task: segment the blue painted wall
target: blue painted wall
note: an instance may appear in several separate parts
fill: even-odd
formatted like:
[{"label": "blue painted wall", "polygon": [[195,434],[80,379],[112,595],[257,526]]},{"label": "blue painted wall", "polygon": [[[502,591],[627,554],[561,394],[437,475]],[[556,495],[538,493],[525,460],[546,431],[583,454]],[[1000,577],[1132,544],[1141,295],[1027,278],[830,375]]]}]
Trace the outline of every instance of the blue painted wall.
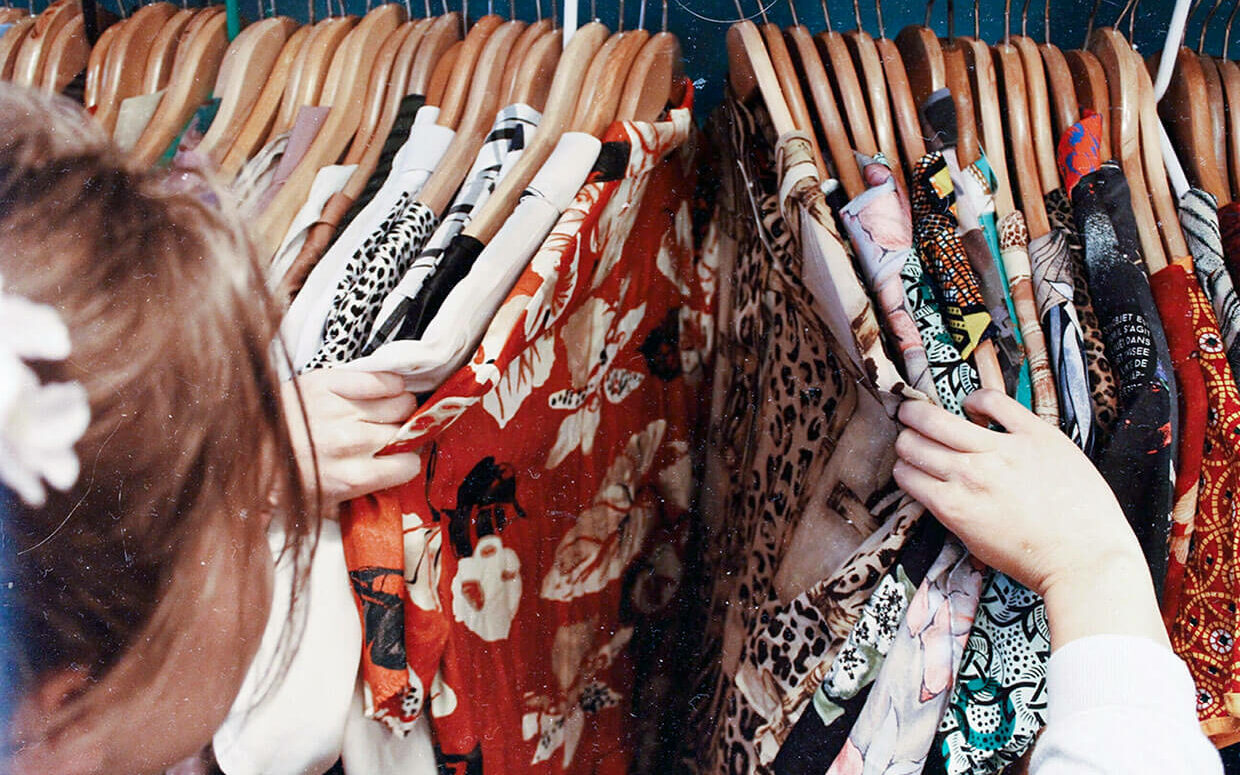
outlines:
[{"label": "blue painted wall", "polygon": [[[684,48],[687,73],[700,80],[700,107],[708,107],[718,101],[727,67],[723,44],[726,27],[738,17],[737,0],[667,0],[668,28],[679,36]],[[1091,6],[1090,0],[1044,0],[1051,4],[1051,40],[1062,47],[1075,49],[1083,43]],[[1143,0],[1137,7],[1134,36],[1138,49],[1146,54],[1161,47],[1174,0]],[[265,9],[274,3],[277,12],[303,21],[309,19],[311,3],[316,17],[339,11],[341,3],[349,13],[365,13],[368,0],[261,0]],[[791,24],[793,3],[800,21],[814,31],[826,29],[820,0],[765,0],[765,12],[771,21],[784,25]],[[593,9],[603,22],[614,28],[622,8],[626,27],[636,26],[643,10],[643,0],[579,0],[580,17],[587,18]],[[925,4],[888,0],[882,4],[886,33],[893,38],[903,26],[922,23],[926,12]],[[1003,3],[996,0],[979,0],[982,39],[994,41],[1003,36]],[[470,19],[492,11],[505,15],[509,14],[510,0],[447,0],[446,5],[455,11],[464,5]],[[848,0],[828,0],[828,9],[835,29],[842,31],[856,27],[853,4]],[[1205,42],[1208,52],[1221,51],[1226,18],[1233,5],[1227,2],[1216,14]],[[1043,0],[1030,1],[1027,32],[1040,41],[1044,36]],[[973,3],[955,3],[955,27],[957,34],[973,34]],[[1098,0],[1097,24],[1112,24],[1124,6],[1119,0]],[[875,0],[859,0],[862,26],[877,37],[878,29]],[[943,36],[947,35],[947,0],[939,0],[932,6],[931,25]],[[645,0],[646,28],[655,30],[662,22],[663,0]],[[1188,39],[1195,47],[1199,31],[1212,3],[1206,0],[1190,22]],[[513,0],[520,18],[536,19],[538,0]],[[760,21],[760,0],[740,0],[740,6],[746,14]],[[244,15],[251,19],[259,16],[259,0],[239,0]],[[428,0],[407,0],[415,16],[424,15]],[[1012,2],[1013,32],[1019,31],[1021,0]],[[1240,56],[1240,23],[1230,45],[1232,57]],[[429,0],[433,12],[440,12],[446,0]],[[543,14],[550,15],[552,0],[541,0]],[[107,8],[116,9],[118,0],[100,0]],[[49,0],[35,0],[36,11]],[[204,0],[187,0],[196,5]]]}]

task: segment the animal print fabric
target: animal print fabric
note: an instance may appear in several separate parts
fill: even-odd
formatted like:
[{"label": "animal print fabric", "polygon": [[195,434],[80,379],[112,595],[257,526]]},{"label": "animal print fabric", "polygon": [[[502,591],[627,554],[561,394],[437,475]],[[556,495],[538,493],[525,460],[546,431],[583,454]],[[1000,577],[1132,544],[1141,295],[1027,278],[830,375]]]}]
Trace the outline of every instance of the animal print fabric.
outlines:
[{"label": "animal print fabric", "polygon": [[410,194],[404,194],[397,206],[378,230],[367,239],[351,259],[345,275],[338,287],[330,310],[324,324],[323,343],[305,370],[346,363],[361,355],[368,334],[379,313],[382,302],[395,287],[419,250],[438,224],[438,215],[419,201],[410,202]]},{"label": "animal print fabric", "polygon": [[1180,221],[1201,288],[1214,308],[1233,374],[1240,370],[1240,302],[1224,259],[1222,236],[1220,230],[1217,203],[1212,195],[1200,189],[1190,188],[1180,197],[1179,208]]},{"label": "animal print fabric", "polygon": [[823,300],[812,297],[804,280],[804,255],[780,209],[779,182],[774,133],[762,107],[746,105],[729,96],[709,124],[721,179],[711,220],[735,245],[733,268],[720,282],[716,361],[702,504],[703,579],[704,623],[685,758],[687,767],[706,773],[766,773],[791,728],[806,709],[875,586],[892,563],[924,510],[895,487],[890,475],[896,426],[876,396],[864,387],[867,377],[826,323]]},{"label": "animal print fabric", "polygon": [[413,481],[348,503],[342,516],[346,556],[365,636],[362,670],[367,712],[400,733],[428,711],[442,769],[475,773],[626,772],[632,748],[633,666],[627,650],[643,620],[661,615],[680,585],[692,487],[693,430],[709,357],[714,271],[693,252],[691,212],[695,170],[689,110],[677,109],[669,122],[613,124],[602,139],[626,161],[613,176],[591,177],[522,274],[469,361],[418,407],[388,451],[417,453],[422,467]]},{"label": "animal print fabric", "polygon": [[1002,258],[1008,274],[1008,278],[1030,368],[1033,388],[1033,408],[1036,414],[1044,420],[1058,427],[1060,420],[1054,375],[1051,368],[1045,337],[1040,326],[1034,297],[1031,262],[1028,250],[1029,237],[1023,213],[1014,211],[1005,216],[999,223]]},{"label": "animal print fabric", "polygon": [[1084,345],[1097,438],[1096,442],[1101,443],[1114,427],[1117,409],[1118,389],[1109,359],[1106,353],[1085,272],[1084,244],[1074,218],[1070,199],[1064,189],[1057,188],[1046,194],[1045,203],[1051,228],[1058,231],[1064,236],[1069,258],[1068,265],[1072,280],[1073,290],[1072,301],[1077,313]]}]

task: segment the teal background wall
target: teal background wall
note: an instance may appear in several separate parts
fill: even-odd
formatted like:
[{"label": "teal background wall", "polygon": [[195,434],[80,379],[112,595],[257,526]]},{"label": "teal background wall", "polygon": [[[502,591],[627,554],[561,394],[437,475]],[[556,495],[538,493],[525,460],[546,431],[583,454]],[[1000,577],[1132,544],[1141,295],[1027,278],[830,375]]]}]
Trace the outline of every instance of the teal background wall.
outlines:
[{"label": "teal background wall", "polygon": [[[681,37],[688,73],[699,82],[700,107],[707,108],[719,100],[726,69],[724,34],[728,25],[739,17],[736,0],[667,0],[668,29]],[[1050,2],[1050,39],[1061,48],[1081,47],[1091,11],[1090,0],[1029,0],[1027,32],[1041,42],[1044,35],[1044,2]],[[622,10],[627,29],[636,26],[645,6],[646,28],[655,30],[662,24],[663,0],[579,0],[579,16],[585,20],[593,12],[614,30]],[[814,31],[825,29],[822,3],[817,0],[765,0],[741,0],[740,5],[745,14],[760,22],[762,10],[770,20],[785,26],[792,22],[792,4],[801,22]],[[1146,54],[1161,47],[1174,0],[1144,0],[1138,3],[1132,33],[1139,50]],[[330,12],[339,13],[341,5],[350,13],[361,14],[367,10],[367,0],[261,0],[266,13],[274,3],[276,12],[304,21],[313,13],[317,19]],[[432,12],[439,13],[445,5],[452,10],[464,9],[471,20],[492,11],[507,16],[512,5],[520,18],[537,19],[538,0],[429,0]],[[882,4],[886,34],[892,38],[906,25],[923,23],[926,4],[888,0]],[[1004,4],[995,0],[978,0],[981,38],[994,42],[1004,35]],[[1227,17],[1239,0],[1221,2],[1206,36],[1206,51],[1221,53]],[[852,0],[827,0],[833,28],[843,32],[856,26]],[[970,35],[974,28],[974,4],[959,1],[954,4],[955,34]],[[877,37],[879,31],[874,0],[857,0],[862,27]],[[1124,7],[1118,0],[1098,0],[1097,25],[1112,25]],[[931,25],[942,37],[948,34],[948,2],[939,0],[931,6]],[[1203,22],[1214,2],[1204,0],[1188,26],[1188,40],[1195,48]],[[251,20],[259,15],[259,0],[239,0],[243,14]],[[1021,30],[1021,0],[1012,3],[1012,32]],[[1240,57],[1240,18],[1232,37],[1229,54]],[[407,0],[415,17],[425,15],[427,0]],[[541,0],[543,15],[550,15],[552,0]],[[118,0],[100,0],[104,6],[116,11]],[[49,0],[34,0],[37,11]],[[187,0],[192,6],[204,0]],[[6,0],[21,5],[24,0]]]}]

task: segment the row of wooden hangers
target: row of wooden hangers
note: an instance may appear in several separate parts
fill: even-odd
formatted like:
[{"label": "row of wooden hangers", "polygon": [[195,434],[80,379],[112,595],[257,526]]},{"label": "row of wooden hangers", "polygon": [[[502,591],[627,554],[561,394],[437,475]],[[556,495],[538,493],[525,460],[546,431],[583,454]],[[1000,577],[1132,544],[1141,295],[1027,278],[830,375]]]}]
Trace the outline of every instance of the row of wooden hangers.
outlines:
[{"label": "row of wooden hangers", "polygon": [[343,193],[355,199],[377,166],[380,153],[404,96],[420,93],[440,109],[438,124],[455,129],[455,140],[417,198],[442,215],[466,175],[500,108],[519,101],[543,111],[538,131],[514,167],[474,218],[467,233],[485,243],[493,237],[534,175],[566,130],[600,136],[614,119],[652,121],[684,95],[679,40],[666,30],[666,1],[661,31],[621,28],[614,34],[597,19],[575,29],[555,29],[555,20],[541,17],[531,23],[490,13],[469,24],[461,10],[431,15],[428,0],[425,17],[413,19],[409,5],[390,3],[370,8],[363,17],[329,11],[328,17],[306,25],[271,14],[245,27],[229,42],[225,7],[180,8],[164,1],[147,4],[103,30],[86,61],[86,103],[109,132],[114,130],[121,103],[127,98],[165,89],[156,112],[132,150],[135,159],[151,165],[170,146],[197,108],[214,95],[221,104],[197,151],[230,178],[272,138],[292,127],[301,108],[314,105],[331,109],[304,157],[253,225],[253,238],[267,256],[274,253],[321,167],[335,163],[358,164]]},{"label": "row of wooden hangers", "polygon": [[29,9],[21,9],[10,6],[0,7],[0,25],[11,25],[0,39],[0,78],[58,93],[64,90],[85,66],[91,49],[88,37],[88,27],[94,19],[88,19],[79,0],[55,0],[39,15],[32,14]]}]

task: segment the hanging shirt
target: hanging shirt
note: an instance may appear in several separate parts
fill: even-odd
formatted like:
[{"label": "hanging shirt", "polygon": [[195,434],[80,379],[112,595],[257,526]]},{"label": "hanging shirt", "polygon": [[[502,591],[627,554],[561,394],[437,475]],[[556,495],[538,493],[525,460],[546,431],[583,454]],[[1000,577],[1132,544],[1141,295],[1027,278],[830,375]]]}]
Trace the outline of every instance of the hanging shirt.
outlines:
[{"label": "hanging shirt", "polygon": [[129,151],[135,146],[155,113],[166,90],[159,90],[149,94],[136,95],[123,100],[118,110],[115,128],[113,132],[113,141],[121,150]]},{"label": "hanging shirt", "polygon": [[241,168],[230,187],[237,203],[238,210],[243,220],[255,217],[260,213],[259,204],[260,198],[270,185],[280,160],[287,149],[291,132],[287,131],[275,136]]},{"label": "hanging shirt", "polygon": [[1034,290],[1053,374],[1056,381],[1061,430],[1088,454],[1091,450],[1094,438],[1092,401],[1083,334],[1073,300],[1074,292],[1066,237],[1053,226],[1049,232],[1029,241],[1029,250],[1034,282]]},{"label": "hanging shirt", "polygon": [[462,233],[452,242],[443,264],[464,275],[460,283],[451,288],[419,339],[406,339],[398,332],[397,339],[349,365],[362,370],[389,371],[403,375],[408,391],[418,393],[432,391],[466,362],[514,283],[584,183],[602,147],[599,141],[586,133],[570,132],[563,134],[554,151],[527,188],[524,196],[488,246]]},{"label": "hanging shirt", "polygon": [[1044,420],[1058,427],[1060,423],[1059,409],[1054,376],[1052,372],[1045,338],[1039,324],[1032,282],[1032,270],[1028,248],[1029,237],[1023,213],[1017,210],[1007,214],[999,223],[1002,259],[1006,269],[1027,356],[1029,361],[1034,397],[1033,408],[1036,414]]},{"label": "hanging shirt", "polygon": [[1185,238],[1194,261],[1193,265],[1202,289],[1214,308],[1233,373],[1240,371],[1240,304],[1223,256],[1224,250],[1220,231],[1217,204],[1212,194],[1192,187],[1182,195],[1179,202],[1179,215]]},{"label": "hanging shirt", "polygon": [[1087,281],[1084,263],[1084,244],[1078,231],[1069,198],[1063,189],[1055,189],[1045,195],[1045,203],[1050,227],[1064,236],[1068,252],[1068,264],[1073,286],[1073,302],[1081,329],[1086,358],[1095,426],[1095,444],[1103,444],[1115,423],[1118,389],[1103,342]]},{"label": "hanging shirt", "polygon": [[409,94],[401,98],[391,129],[385,139],[374,170],[355,200],[335,228],[339,230],[345,229],[367,206],[377,194],[389,176],[397,156],[408,138],[418,114],[425,103],[425,96],[418,94]]},{"label": "hanging shirt", "polygon": [[327,165],[317,172],[304,204],[295,215],[273,259],[267,274],[267,280],[273,290],[279,285],[298,255],[310,229],[320,216],[327,201],[335,194],[342,190],[356,169],[358,165]]},{"label": "hanging shirt", "polygon": [[374,330],[361,354],[366,355],[392,339],[410,312],[416,298],[424,283],[437,269],[451,243],[471,221],[472,213],[483,206],[499,181],[518,159],[530,141],[542,114],[523,104],[514,104],[501,111],[461,188],[444,218],[392,292],[386,297],[376,319]]},{"label": "hanging shirt", "polygon": [[865,165],[864,174],[871,187],[841,208],[841,217],[854,246],[858,264],[865,278],[870,291],[877,299],[889,332],[900,351],[905,373],[911,386],[937,402],[938,398],[925,347],[906,302],[900,277],[900,272],[907,257],[913,251],[911,218],[907,201],[900,195],[889,168],[877,161]]},{"label": "hanging shirt", "polygon": [[1114,491],[1139,540],[1159,592],[1164,578],[1173,499],[1174,457],[1178,436],[1177,398],[1169,350],[1141,260],[1126,182],[1118,165],[1109,162],[1080,180],[1072,194],[1075,214],[1086,245],[1086,265],[1094,301],[1108,353],[1120,386],[1118,422],[1108,444],[1095,450],[1094,461]]},{"label": "hanging shirt", "polygon": [[[806,256],[795,243],[801,232],[783,216],[801,212],[796,197],[781,202],[776,174],[802,170],[804,142],[788,143],[777,156],[775,137],[761,105],[748,106],[731,97],[710,124],[720,156],[713,221],[736,242],[731,272],[720,280],[720,320],[703,500],[703,568],[692,574],[700,586],[691,596],[703,603],[695,617],[702,629],[692,695],[698,698],[684,727],[685,757],[705,772],[762,770],[773,761],[784,739],[804,712],[869,597],[924,510],[896,487],[890,476],[896,427],[844,344],[832,335],[824,302],[809,292],[803,275]],[[782,189],[789,195],[798,190],[794,180]]]},{"label": "hanging shirt", "polygon": [[381,239],[383,224],[403,213],[403,205],[420,190],[442,157],[455,134],[453,130],[437,125],[438,107],[426,106],[419,111],[408,138],[394,160],[391,174],[375,196],[316,264],[289,308],[281,325],[281,338],[288,351],[295,373],[303,371],[322,346],[325,321],[332,309],[336,290],[346,279],[351,260],[357,251]]},{"label": "hanging shirt", "polygon": [[[703,342],[678,322],[704,309],[703,275],[686,228],[695,167],[681,150],[693,125],[687,109],[658,124],[619,123],[604,138],[627,146],[626,164],[600,172],[569,207],[580,239],[548,240],[515,283],[467,366],[456,371],[405,425],[393,449],[416,450],[424,463],[413,482],[354,501],[342,517],[350,572],[365,625],[363,668],[371,714],[400,730],[429,710],[440,768],[481,773],[624,772],[628,764],[629,715],[635,689],[627,649],[644,617],[656,616],[674,593],[682,562],[678,547],[691,491],[690,433],[702,375],[685,374],[681,364],[701,361]],[[641,186],[623,186],[633,173],[647,181]]]}]

